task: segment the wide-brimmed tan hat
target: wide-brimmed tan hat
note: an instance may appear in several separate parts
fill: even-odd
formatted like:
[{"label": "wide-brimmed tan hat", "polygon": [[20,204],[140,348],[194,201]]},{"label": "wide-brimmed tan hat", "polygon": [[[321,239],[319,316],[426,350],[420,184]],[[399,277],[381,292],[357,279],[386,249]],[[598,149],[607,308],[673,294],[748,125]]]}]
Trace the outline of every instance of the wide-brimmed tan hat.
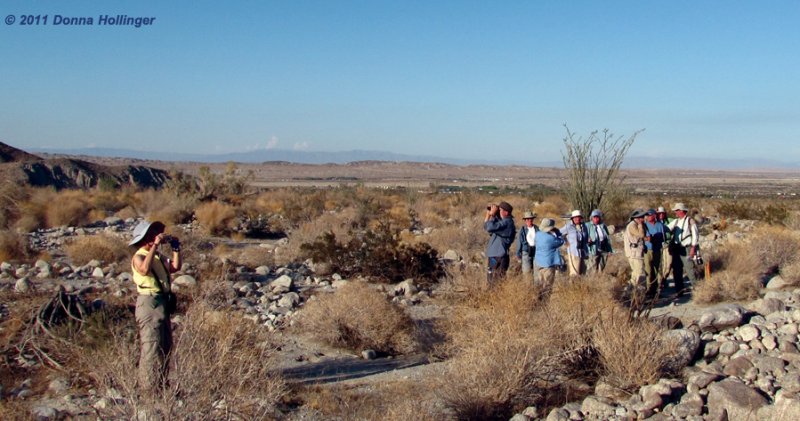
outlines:
[{"label": "wide-brimmed tan hat", "polygon": [[526,219],[533,219],[537,217],[536,213],[530,211],[526,211],[523,215],[523,220]]},{"label": "wide-brimmed tan hat", "polygon": [[579,210],[573,210],[571,213],[570,218],[575,217],[583,217],[582,212]]},{"label": "wide-brimmed tan hat", "polygon": [[662,206],[659,206],[656,210],[657,213],[666,213],[666,209]]},{"label": "wide-brimmed tan hat", "polygon": [[675,204],[672,208],[673,211],[680,210],[689,212],[688,211],[689,209],[688,208],[684,203],[680,202],[676,203]]},{"label": "wide-brimmed tan hat", "polygon": [[644,217],[647,213],[644,209],[640,208],[637,208],[631,213],[630,218],[631,219],[642,217]]},{"label": "wide-brimmed tan hat", "polygon": [[549,232],[556,229],[554,220],[550,218],[543,218],[541,222],[539,227],[541,231]]},{"label": "wide-brimmed tan hat", "polygon": [[133,231],[133,237],[128,245],[131,246],[135,245],[143,240],[147,235],[150,232],[158,230],[160,232],[164,231],[165,226],[162,222],[158,221],[151,222],[144,220],[137,224]]}]

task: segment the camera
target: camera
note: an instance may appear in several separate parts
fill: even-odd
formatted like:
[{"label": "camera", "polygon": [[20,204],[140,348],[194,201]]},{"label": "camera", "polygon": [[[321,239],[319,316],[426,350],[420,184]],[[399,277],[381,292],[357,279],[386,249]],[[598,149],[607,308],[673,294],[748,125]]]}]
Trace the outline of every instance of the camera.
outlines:
[{"label": "camera", "polygon": [[704,265],[704,261],[701,255],[699,254],[695,254],[692,258],[693,261],[695,265],[700,266]]}]

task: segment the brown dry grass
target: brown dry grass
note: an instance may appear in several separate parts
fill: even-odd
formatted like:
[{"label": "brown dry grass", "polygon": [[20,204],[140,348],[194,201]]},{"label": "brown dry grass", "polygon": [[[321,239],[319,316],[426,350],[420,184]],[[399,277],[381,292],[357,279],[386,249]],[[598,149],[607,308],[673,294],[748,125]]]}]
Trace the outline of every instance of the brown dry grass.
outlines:
[{"label": "brown dry grass", "polygon": [[302,400],[302,412],[309,414],[311,419],[342,420],[378,420],[395,421],[418,420],[422,421],[433,420],[449,419],[444,410],[428,392],[432,386],[425,379],[421,382],[405,380],[382,384],[380,388],[360,389],[337,385],[325,386],[317,385],[304,388],[296,393]]},{"label": "brown dry grass", "polygon": [[91,222],[89,219],[89,213],[92,209],[87,196],[83,191],[63,191],[53,195],[45,211],[45,219],[48,227],[69,226],[79,226]]},{"label": "brown dry grass", "polygon": [[130,256],[130,251],[126,241],[119,236],[104,234],[77,237],[65,246],[65,252],[74,264],[79,265],[83,265],[94,259],[96,259],[107,264],[116,262],[124,264]]},{"label": "brown dry grass", "polygon": [[384,294],[362,282],[352,281],[334,293],[323,295],[308,302],[301,315],[300,323],[304,330],[319,340],[334,346],[347,348],[359,352],[366,349],[371,349],[381,353],[398,354],[413,352],[417,347],[413,333],[414,323],[404,311],[390,303]]},{"label": "brown dry grass", "polygon": [[300,246],[306,243],[312,243],[324,232],[328,231],[333,232],[337,239],[344,240],[348,238],[348,231],[352,221],[355,216],[355,210],[351,208],[333,213],[327,212],[309,222],[304,222],[290,232],[288,239],[288,243],[280,248],[276,255],[276,261],[283,263],[287,263],[301,255]]},{"label": "brown dry grass", "polygon": [[236,209],[232,206],[225,203],[215,201],[201,204],[195,211],[196,218],[205,232],[211,235],[220,235],[228,233],[232,227],[236,213]]},{"label": "brown dry grass", "polygon": [[602,368],[600,372],[603,379],[610,384],[622,390],[633,391],[644,385],[654,383],[664,374],[667,363],[676,350],[661,340],[662,328],[646,320],[638,319],[629,319],[627,313],[617,310],[600,316],[592,332],[592,342],[599,355]]},{"label": "brown dry grass", "polygon": [[0,233],[0,262],[23,261],[32,257],[33,253],[26,237],[14,231],[8,230],[2,230]]},{"label": "brown dry grass", "polygon": [[165,419],[173,418],[206,420],[227,419],[233,414],[245,419],[274,419],[275,406],[287,392],[284,381],[274,373],[271,361],[276,347],[271,336],[237,314],[212,310],[203,299],[190,304],[175,334],[169,385],[161,395],[151,402],[137,396],[135,362],[138,351],[138,344],[129,337],[118,334],[105,346],[87,350],[84,363],[92,367],[93,380],[104,390],[115,389],[123,395],[123,401],[100,412],[99,416],[106,418],[134,418],[138,411],[145,408]]},{"label": "brown dry grass", "polygon": [[[561,384],[572,379],[584,382],[592,382],[601,377],[621,388],[631,390],[662,374],[667,357],[671,352],[654,339],[660,331],[655,325],[627,318],[629,312],[613,299],[618,283],[614,278],[606,276],[573,280],[560,277],[548,301],[538,301],[538,291],[531,283],[512,276],[490,290],[481,292],[481,272],[459,276],[474,278],[452,281],[461,288],[451,288],[452,310],[441,326],[449,341],[439,349],[440,354],[452,356],[448,364],[448,371],[436,387],[437,394],[458,419],[505,419],[529,405],[543,405],[558,400]],[[635,336],[640,330],[647,335]]]},{"label": "brown dry grass", "polygon": [[712,270],[711,278],[700,281],[694,288],[693,299],[696,303],[706,304],[727,301],[751,300],[757,298],[762,286],[762,279],[766,275],[778,272],[794,283],[800,266],[798,252],[800,241],[795,233],[785,228],[772,226],[763,226],[756,229],[747,242],[731,243],[719,248],[709,259]]}]

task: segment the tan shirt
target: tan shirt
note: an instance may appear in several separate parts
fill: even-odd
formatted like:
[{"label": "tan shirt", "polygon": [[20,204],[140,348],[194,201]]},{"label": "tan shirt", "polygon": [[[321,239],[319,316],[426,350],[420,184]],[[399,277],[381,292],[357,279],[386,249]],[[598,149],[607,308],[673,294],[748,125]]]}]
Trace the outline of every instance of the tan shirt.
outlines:
[{"label": "tan shirt", "polygon": [[640,225],[632,220],[626,227],[623,234],[624,250],[627,258],[643,259],[644,247],[644,236],[645,238],[644,224]]}]

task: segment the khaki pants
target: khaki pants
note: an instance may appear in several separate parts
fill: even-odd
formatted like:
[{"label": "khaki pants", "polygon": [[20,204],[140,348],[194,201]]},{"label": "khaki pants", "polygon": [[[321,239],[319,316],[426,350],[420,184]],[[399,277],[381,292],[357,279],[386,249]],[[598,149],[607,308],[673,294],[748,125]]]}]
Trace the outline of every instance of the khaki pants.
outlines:
[{"label": "khaki pants", "polygon": [[661,251],[655,252],[650,250],[645,253],[643,262],[647,283],[647,290],[650,294],[654,294],[658,288],[662,278],[660,277],[661,267]]},{"label": "khaki pants", "polygon": [[139,387],[144,391],[153,392],[165,382],[168,368],[168,357],[172,344],[172,332],[170,319],[165,310],[166,297],[162,295],[151,296],[147,295],[139,295],[136,304],[135,316],[138,326],[141,346],[138,370]]},{"label": "khaki pants", "polygon": [[582,275],[586,274],[586,259],[567,253],[568,259],[569,272],[570,276]]},{"label": "khaki pants", "polygon": [[672,256],[666,244],[665,244],[661,252],[661,274],[662,282],[667,279],[672,267]]},{"label": "khaki pants", "polygon": [[544,268],[538,268],[538,278],[540,290],[539,297],[544,298],[549,297],[554,283],[557,270],[557,267],[548,267]]},{"label": "khaki pants", "polygon": [[634,286],[641,285],[645,275],[644,268],[644,260],[641,258],[628,258],[629,264],[631,268],[631,274],[630,283]]},{"label": "khaki pants", "polygon": [[598,252],[596,255],[589,257],[589,270],[594,273],[602,273],[606,267],[607,259],[607,253]]}]

